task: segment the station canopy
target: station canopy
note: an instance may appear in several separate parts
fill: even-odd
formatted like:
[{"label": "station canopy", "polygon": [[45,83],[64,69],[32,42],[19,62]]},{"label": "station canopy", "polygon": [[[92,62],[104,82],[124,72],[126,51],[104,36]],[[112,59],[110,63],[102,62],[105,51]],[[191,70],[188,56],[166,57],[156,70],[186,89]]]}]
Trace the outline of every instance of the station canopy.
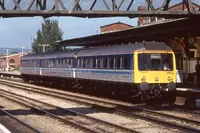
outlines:
[{"label": "station canopy", "polygon": [[94,46],[102,46],[111,45],[131,43],[146,41],[166,41],[170,39],[174,39],[174,37],[177,37],[200,36],[200,18],[181,18],[177,19],[166,19],[163,21],[159,21],[148,24],[142,26],[134,27],[130,29],[125,30],[116,32],[101,34],[79,38],[72,39],[68,40],[64,40],[58,43],[61,47],[74,46],[83,46],[87,47]]}]

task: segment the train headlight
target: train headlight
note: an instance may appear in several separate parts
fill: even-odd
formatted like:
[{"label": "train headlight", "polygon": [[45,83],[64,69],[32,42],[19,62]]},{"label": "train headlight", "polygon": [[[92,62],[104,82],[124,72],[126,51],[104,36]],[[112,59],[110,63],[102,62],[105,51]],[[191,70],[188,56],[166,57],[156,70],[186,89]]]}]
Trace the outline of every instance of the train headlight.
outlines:
[{"label": "train headlight", "polygon": [[168,81],[172,81],[172,79],[169,75],[167,79]]},{"label": "train headlight", "polygon": [[155,81],[159,81],[159,78],[157,77],[155,77]]},{"label": "train headlight", "polygon": [[141,80],[143,81],[141,82],[145,82],[146,81],[146,77],[144,75]]}]

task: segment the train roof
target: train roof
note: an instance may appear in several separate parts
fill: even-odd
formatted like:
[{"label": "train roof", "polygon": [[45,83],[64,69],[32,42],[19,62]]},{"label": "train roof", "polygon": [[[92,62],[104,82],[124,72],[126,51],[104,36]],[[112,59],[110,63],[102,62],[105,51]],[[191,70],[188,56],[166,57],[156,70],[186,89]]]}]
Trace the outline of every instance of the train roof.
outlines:
[{"label": "train roof", "polygon": [[171,47],[169,47],[166,43],[162,42],[143,42],[141,43],[134,43],[133,45],[133,43],[121,45],[109,46],[100,47],[86,48],[82,50],[79,52],[78,52],[77,56],[89,56],[102,55],[117,54],[121,53],[119,54],[128,54],[132,53],[136,50],[172,50]]},{"label": "train roof", "polygon": [[22,56],[20,59],[21,60],[30,60],[37,59],[41,59],[41,58],[43,54],[39,54],[35,53],[34,54],[30,54]]},{"label": "train roof", "polygon": [[35,54],[29,54],[22,57],[21,56],[21,60],[25,60],[40,59],[48,59],[57,58],[70,57],[74,57],[74,55],[77,50],[64,50],[66,51],[61,51],[51,52],[43,54],[39,54],[33,53]]},{"label": "train roof", "polygon": [[75,53],[77,57],[86,56],[91,56],[102,55],[119,54],[130,54],[134,52],[136,50],[172,50],[166,43],[162,42],[143,42],[141,43],[133,43],[121,45],[116,45],[99,47],[95,47],[85,48],[77,50],[67,50],[63,51],[51,52],[43,54],[31,54],[21,57],[21,60],[25,60],[40,59],[48,59],[59,58],[70,57],[74,57]]},{"label": "train roof", "polygon": [[78,51],[76,50],[66,50],[64,51],[60,51],[47,53],[43,55],[43,59],[47,59],[58,58],[70,57],[74,57],[74,54]]}]

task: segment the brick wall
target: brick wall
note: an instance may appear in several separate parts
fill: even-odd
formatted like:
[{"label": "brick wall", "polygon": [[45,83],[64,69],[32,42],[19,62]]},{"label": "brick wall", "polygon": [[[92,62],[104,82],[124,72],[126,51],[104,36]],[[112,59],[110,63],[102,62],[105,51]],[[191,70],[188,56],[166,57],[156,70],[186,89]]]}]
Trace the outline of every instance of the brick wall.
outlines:
[{"label": "brick wall", "polygon": [[[187,8],[185,4],[186,3],[181,3],[176,5],[175,5],[169,8],[170,11],[176,11],[187,10]],[[193,4],[192,3],[192,7],[195,9],[199,9],[199,7],[197,5]]]},{"label": "brick wall", "polygon": [[[138,17],[138,20],[137,25],[139,26],[143,24],[144,22],[143,17]],[[146,11],[146,9],[147,11],[146,6],[139,6],[138,9],[138,11]]]},{"label": "brick wall", "polygon": [[[180,3],[175,5],[171,7],[170,6],[168,10],[171,11],[178,11],[187,10],[187,8],[185,4],[186,3]],[[139,26],[145,24],[145,20],[147,20],[147,18],[151,19],[152,20],[150,17],[138,17],[138,23],[137,21],[138,25]],[[146,6],[139,6],[138,9],[138,11],[143,11],[147,10]],[[192,3],[192,7],[195,9],[199,9],[199,6],[195,5],[197,4]],[[159,21],[159,18],[158,19]]]},{"label": "brick wall", "polygon": [[15,62],[15,68],[21,67],[20,66],[20,59],[21,55],[15,55],[17,56],[12,56],[8,57],[8,61],[10,66],[10,61],[13,59]]},{"label": "brick wall", "polygon": [[134,27],[130,25],[124,23],[118,22],[119,23],[114,23],[109,25],[103,26],[101,26],[101,33],[107,33],[112,32],[119,31],[127,29]]},{"label": "brick wall", "polygon": [[[13,65],[14,68],[19,68],[20,66],[20,60],[21,54],[16,54],[14,55],[8,55],[8,58],[7,56],[1,57],[0,65],[1,69],[7,70],[8,68],[9,70],[10,65]],[[12,63],[12,60],[14,60],[14,63]],[[8,62],[8,67],[7,64],[7,60]]]}]

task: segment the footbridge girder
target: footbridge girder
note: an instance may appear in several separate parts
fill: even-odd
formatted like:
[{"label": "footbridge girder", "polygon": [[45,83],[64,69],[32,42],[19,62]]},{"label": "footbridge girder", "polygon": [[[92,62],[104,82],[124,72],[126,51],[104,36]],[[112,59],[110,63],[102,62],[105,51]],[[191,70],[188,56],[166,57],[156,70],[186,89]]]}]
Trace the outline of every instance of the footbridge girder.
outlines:
[{"label": "footbridge girder", "polygon": [[[170,5],[177,0],[160,0],[159,7],[154,5],[152,0],[142,0],[138,1],[134,0],[69,0],[28,0],[30,1],[24,0],[0,0],[0,17],[22,17],[41,16],[45,17],[58,16],[64,16],[87,17],[91,18],[100,17],[108,17],[123,16],[130,17],[147,16],[170,17],[183,17],[196,16],[200,16],[200,6],[198,9],[194,8],[192,0],[183,0],[185,7],[181,10],[177,11],[173,11],[169,10]],[[148,10],[144,11],[137,11],[139,5],[147,5]]]}]

